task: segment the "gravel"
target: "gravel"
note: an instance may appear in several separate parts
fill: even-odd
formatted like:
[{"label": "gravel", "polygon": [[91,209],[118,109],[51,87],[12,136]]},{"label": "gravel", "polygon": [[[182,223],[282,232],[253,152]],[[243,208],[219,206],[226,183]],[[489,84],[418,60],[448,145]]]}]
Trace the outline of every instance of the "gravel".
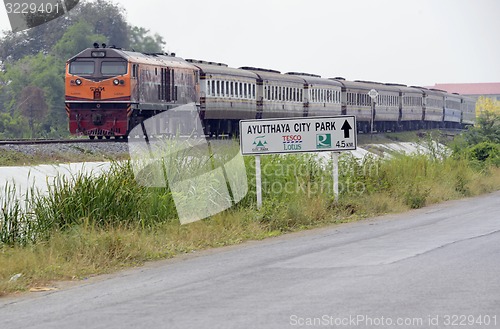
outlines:
[{"label": "gravel", "polygon": [[0,155],[7,153],[11,155],[16,153],[16,158],[27,159],[34,159],[33,163],[69,162],[98,161],[128,158],[128,144],[124,142],[108,143],[97,142],[93,143],[57,144],[18,145],[0,145]]}]

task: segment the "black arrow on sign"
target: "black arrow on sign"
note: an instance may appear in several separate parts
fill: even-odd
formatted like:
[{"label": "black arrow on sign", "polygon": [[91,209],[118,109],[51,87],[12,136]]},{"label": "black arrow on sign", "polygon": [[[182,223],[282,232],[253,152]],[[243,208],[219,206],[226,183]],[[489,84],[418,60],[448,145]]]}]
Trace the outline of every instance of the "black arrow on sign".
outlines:
[{"label": "black arrow on sign", "polygon": [[350,131],[352,128],[348,121],[346,120],[340,129],[344,131],[344,138],[349,138],[350,136]]}]

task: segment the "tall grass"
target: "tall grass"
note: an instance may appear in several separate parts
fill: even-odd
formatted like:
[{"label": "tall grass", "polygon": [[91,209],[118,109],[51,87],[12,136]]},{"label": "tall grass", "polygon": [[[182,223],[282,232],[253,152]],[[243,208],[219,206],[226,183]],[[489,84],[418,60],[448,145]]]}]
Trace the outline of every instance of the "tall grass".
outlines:
[{"label": "tall grass", "polygon": [[[200,222],[180,226],[171,191],[166,187],[143,187],[136,182],[130,162],[114,163],[108,173],[95,177],[90,174],[79,174],[71,178],[58,178],[44,196],[32,192],[27,200],[18,201],[15,189],[6,186],[1,196],[0,231],[0,294],[57,279],[65,279],[110,271],[123,266],[136,265],[148,260],[168,257],[198,249],[232,244],[251,239],[256,239],[325,224],[356,220],[368,216],[417,208],[440,201],[470,196],[500,189],[500,169],[494,165],[478,167],[465,158],[445,155],[438,152],[430,155],[395,155],[389,160],[367,157],[360,161],[349,155],[341,156],[339,164],[339,201],[333,199],[332,162],[319,163],[315,155],[273,155],[262,157],[263,208],[257,210],[255,192],[255,163],[252,157],[245,158],[249,193],[234,207]],[[10,276],[23,272],[21,279],[8,283]]]}]

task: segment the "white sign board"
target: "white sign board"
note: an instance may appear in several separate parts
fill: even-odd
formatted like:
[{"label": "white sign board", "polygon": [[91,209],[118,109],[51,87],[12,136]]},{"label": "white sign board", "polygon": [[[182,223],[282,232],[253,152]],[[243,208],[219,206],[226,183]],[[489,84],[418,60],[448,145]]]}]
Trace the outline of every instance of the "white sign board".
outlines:
[{"label": "white sign board", "polygon": [[379,94],[375,89],[371,89],[368,93],[368,94],[372,99],[373,101]]},{"label": "white sign board", "polygon": [[356,121],[355,116],[338,116],[333,117],[290,118],[276,119],[244,120],[240,121],[240,141],[241,151],[243,155],[251,155],[281,153],[310,152],[330,151],[336,152],[356,149],[357,141]]}]

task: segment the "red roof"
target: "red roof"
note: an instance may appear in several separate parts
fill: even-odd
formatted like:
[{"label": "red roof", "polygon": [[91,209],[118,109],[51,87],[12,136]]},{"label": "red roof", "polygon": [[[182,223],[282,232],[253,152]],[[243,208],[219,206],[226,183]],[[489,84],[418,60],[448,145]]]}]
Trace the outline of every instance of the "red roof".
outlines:
[{"label": "red roof", "polygon": [[450,93],[458,93],[464,95],[500,95],[500,82],[496,83],[463,83],[441,84],[436,84],[432,88],[438,89],[446,91]]}]

